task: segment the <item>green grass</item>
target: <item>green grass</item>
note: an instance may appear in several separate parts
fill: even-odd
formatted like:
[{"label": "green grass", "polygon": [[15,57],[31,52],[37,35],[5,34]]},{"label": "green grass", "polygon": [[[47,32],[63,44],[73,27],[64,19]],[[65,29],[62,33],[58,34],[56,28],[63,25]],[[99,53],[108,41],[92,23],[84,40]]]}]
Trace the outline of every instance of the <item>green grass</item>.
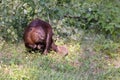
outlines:
[{"label": "green grass", "polygon": [[[86,35],[81,39],[81,41],[71,41],[66,43],[67,46],[69,50],[69,52],[68,56],[65,57],[54,52],[51,52],[47,55],[42,55],[39,53],[28,53],[25,48],[23,42],[17,44],[13,44],[7,43],[1,40],[0,45],[0,80],[119,80],[120,78],[120,68],[115,68],[110,58],[105,54],[100,51],[100,50],[102,50],[97,48],[102,48],[97,46],[99,45],[99,46],[102,46],[102,44],[100,45],[99,42],[94,36]],[[60,40],[56,42],[59,45],[64,44],[64,41]],[[106,55],[107,57],[109,59],[106,59]]]}]

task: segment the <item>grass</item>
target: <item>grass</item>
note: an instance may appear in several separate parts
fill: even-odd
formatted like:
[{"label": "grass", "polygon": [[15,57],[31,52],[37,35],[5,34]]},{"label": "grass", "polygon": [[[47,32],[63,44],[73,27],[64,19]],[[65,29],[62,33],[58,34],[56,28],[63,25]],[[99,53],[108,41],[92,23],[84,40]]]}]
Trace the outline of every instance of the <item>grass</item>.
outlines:
[{"label": "grass", "polygon": [[[97,38],[99,40],[96,40],[96,36],[90,36],[91,34],[89,35],[84,35],[83,39],[82,37],[81,40],[82,41],[77,41],[71,40],[71,41],[66,43],[67,46],[69,50],[69,52],[68,56],[65,57],[54,52],[51,52],[47,55],[42,55],[39,53],[30,53],[26,52],[23,42],[16,44],[7,43],[1,40],[0,45],[0,80],[119,80],[120,78],[120,70],[119,66],[117,69],[113,64],[114,64],[112,60],[116,60],[109,57],[109,56],[105,54],[104,50],[101,53],[101,49],[104,49],[102,46],[102,44],[100,45],[101,40]],[[60,40],[56,42],[59,45],[64,44],[64,41]],[[108,52],[110,52],[110,49],[108,49]],[[116,43],[115,43],[115,44],[119,45]]]}]

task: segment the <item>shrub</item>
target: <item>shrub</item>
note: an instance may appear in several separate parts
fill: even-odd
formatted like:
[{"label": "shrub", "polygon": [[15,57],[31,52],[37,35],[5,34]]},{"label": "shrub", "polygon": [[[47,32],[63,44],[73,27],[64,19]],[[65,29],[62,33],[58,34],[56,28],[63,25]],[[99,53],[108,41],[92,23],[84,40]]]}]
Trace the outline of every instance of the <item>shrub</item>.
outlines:
[{"label": "shrub", "polygon": [[90,0],[86,1],[80,0],[60,0],[62,1],[56,0],[33,0],[29,1],[29,0],[6,0],[2,0],[0,4],[1,7],[0,10],[2,13],[0,16],[0,33],[2,34],[0,34],[5,40],[15,42],[13,41],[18,41],[22,39],[23,31],[26,26],[30,20],[37,17],[49,22],[52,24],[56,21],[54,25],[56,25],[58,21],[60,21],[65,25],[62,25],[66,28],[68,26],[75,28],[88,30],[87,31],[89,32],[89,30],[94,30],[95,32],[104,34],[108,37],[112,36],[115,37],[116,37],[117,34],[119,37],[120,29],[120,11],[119,7],[120,8],[119,4],[120,4],[119,0],[113,0],[115,1],[107,0],[100,0],[102,1],[96,0]]}]

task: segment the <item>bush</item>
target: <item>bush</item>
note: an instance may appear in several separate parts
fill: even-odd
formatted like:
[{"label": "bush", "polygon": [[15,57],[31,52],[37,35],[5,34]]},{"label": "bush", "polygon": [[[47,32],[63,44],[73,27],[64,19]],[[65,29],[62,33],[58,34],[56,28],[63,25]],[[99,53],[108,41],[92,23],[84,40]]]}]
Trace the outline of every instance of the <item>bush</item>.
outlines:
[{"label": "bush", "polygon": [[53,25],[56,25],[58,21],[61,21],[64,27],[67,28],[67,26],[74,27],[72,28],[84,29],[88,31],[89,33],[89,30],[94,30],[95,32],[104,34],[108,37],[112,36],[115,37],[116,37],[116,35],[120,36],[119,34],[120,32],[120,11],[119,7],[120,8],[119,4],[120,4],[119,0],[113,0],[115,1],[107,0],[102,1],[96,0],[90,0],[86,1],[80,0],[60,0],[62,1],[56,0],[30,0],[32,1],[26,0],[19,0],[21,1],[15,0],[2,0],[2,2],[0,4],[1,7],[0,10],[2,13],[0,17],[0,34],[7,42],[8,40],[13,42],[21,40],[23,35],[23,31],[24,29],[27,25],[30,20],[37,17],[42,19],[50,23],[51,24],[56,23]]}]

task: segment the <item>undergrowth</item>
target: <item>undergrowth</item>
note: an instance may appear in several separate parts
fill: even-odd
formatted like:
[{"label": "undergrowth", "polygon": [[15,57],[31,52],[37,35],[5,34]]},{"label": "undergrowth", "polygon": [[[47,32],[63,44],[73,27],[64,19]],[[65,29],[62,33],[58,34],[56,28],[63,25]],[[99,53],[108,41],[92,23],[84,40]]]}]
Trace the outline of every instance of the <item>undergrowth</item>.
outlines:
[{"label": "undergrowth", "polygon": [[[66,44],[68,48],[69,52],[70,53],[66,56],[63,56],[52,51],[47,55],[40,55],[42,54],[37,52],[35,53],[28,53],[25,48],[23,42],[21,42],[17,44],[6,43],[5,41],[1,40],[0,45],[0,80],[119,80],[120,78],[120,67],[116,68],[110,60],[112,55],[107,55],[118,48],[117,43],[113,43],[109,44],[102,43],[103,38],[99,35],[96,36],[91,34],[86,34],[88,35],[84,35],[84,37],[81,37],[81,40],[77,41],[72,40],[68,42],[66,40]],[[56,43],[58,45],[64,45],[65,40],[57,40]],[[117,55],[118,55],[116,51],[115,51]],[[100,39],[98,38],[101,37]],[[107,54],[106,51],[108,52]]]}]

